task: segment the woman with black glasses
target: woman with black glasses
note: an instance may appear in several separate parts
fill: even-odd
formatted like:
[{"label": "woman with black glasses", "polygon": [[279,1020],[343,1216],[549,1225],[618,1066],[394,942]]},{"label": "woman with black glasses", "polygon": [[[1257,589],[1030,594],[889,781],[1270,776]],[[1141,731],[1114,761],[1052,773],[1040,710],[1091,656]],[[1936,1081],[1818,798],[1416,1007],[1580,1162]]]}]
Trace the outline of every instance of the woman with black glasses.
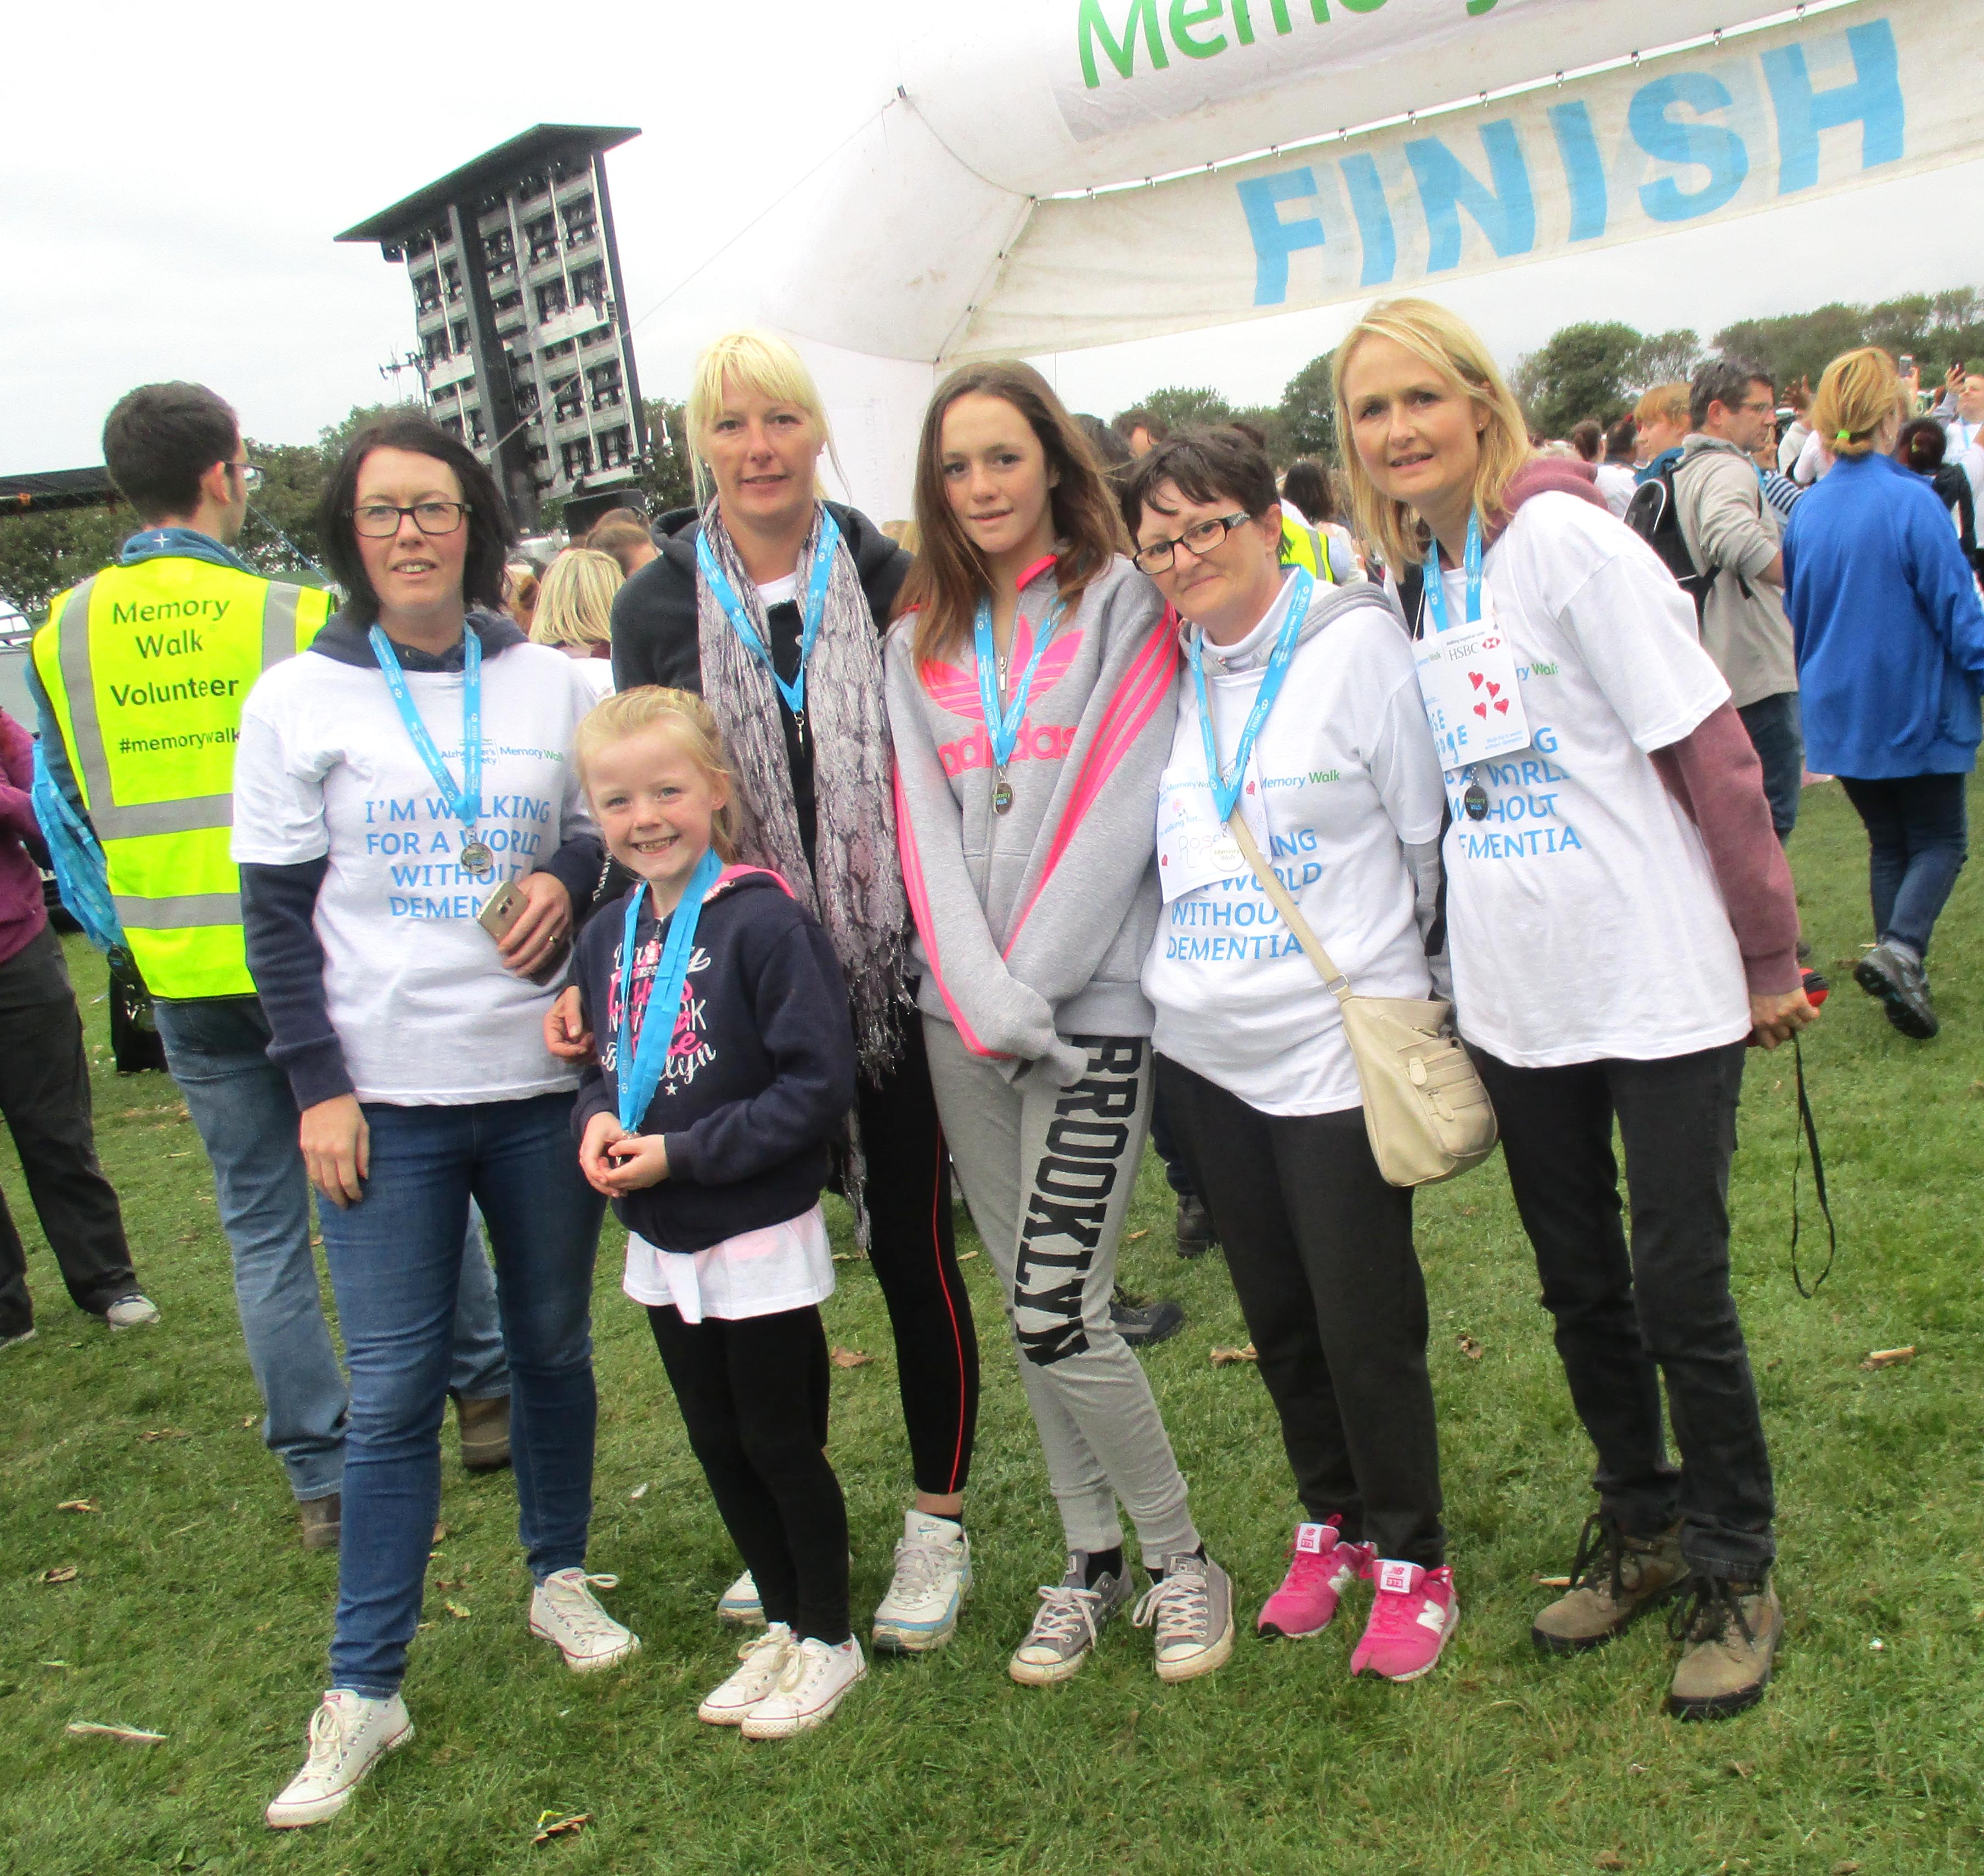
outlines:
[{"label": "woman with black glasses", "polygon": [[330,1687],[311,1722],[307,1761],[266,1813],[278,1827],[317,1823],[340,1809],[374,1760],[413,1730],[398,1690],[417,1622],[440,1488],[440,1438],[464,1234],[471,1197],[487,1221],[513,1379],[512,1446],[522,1539],[535,1583],[528,1623],[578,1672],[611,1666],[639,1647],[595,1602],[585,1570],[596,1408],[588,1307],[602,1202],[579,1174],[568,1127],[577,1074],[544,1047],[548,977],[601,865],[602,849],[567,752],[593,695],[574,664],[497,614],[511,525],[488,472],[464,447],[422,417],[392,417],[365,429],[350,444],[319,511],[328,563],[351,598],[305,654],[270,670],[247,699],[237,757],[233,856],[240,865],[248,961],[301,1114],[300,1144],[313,1183],[351,1374],[340,1570]]}]

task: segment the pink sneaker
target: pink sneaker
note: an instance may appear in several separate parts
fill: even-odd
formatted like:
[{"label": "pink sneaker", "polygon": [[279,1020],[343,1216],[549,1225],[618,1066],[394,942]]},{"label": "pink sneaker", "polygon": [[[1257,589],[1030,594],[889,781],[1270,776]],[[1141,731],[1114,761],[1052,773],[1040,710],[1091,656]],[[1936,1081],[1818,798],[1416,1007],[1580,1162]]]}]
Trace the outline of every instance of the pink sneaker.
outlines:
[{"label": "pink sneaker", "polygon": [[1341,1542],[1339,1518],[1334,1516],[1323,1523],[1299,1524],[1289,1549],[1290,1565],[1282,1584],[1265,1604],[1257,1620],[1257,1630],[1263,1637],[1305,1638],[1320,1633],[1332,1620],[1342,1593],[1365,1571],[1375,1554],[1371,1545]]},{"label": "pink sneaker", "polygon": [[1366,1630],[1351,1658],[1353,1677],[1369,1670],[1393,1681],[1410,1681],[1431,1671],[1457,1622],[1458,1613],[1450,1567],[1429,1572],[1415,1564],[1396,1560],[1379,1560],[1368,1571],[1377,1589]]}]

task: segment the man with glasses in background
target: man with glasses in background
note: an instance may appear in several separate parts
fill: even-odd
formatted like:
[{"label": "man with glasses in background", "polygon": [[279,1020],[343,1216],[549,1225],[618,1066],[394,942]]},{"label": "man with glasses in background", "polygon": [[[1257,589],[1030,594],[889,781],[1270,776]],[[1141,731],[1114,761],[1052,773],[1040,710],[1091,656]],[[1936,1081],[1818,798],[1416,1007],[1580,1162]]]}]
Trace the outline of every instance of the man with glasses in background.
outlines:
[{"label": "man with glasses in background", "polygon": [[1795,824],[1804,773],[1804,752],[1792,631],[1783,606],[1782,518],[1768,500],[1754,453],[1775,424],[1775,397],[1770,378],[1743,363],[1718,358],[1700,367],[1690,385],[1690,428],[1674,478],[1676,507],[1684,541],[1697,568],[1710,579],[1701,605],[1701,642],[1730,685],[1733,700],[1761,762],[1773,824],[1781,841],[1788,839]]},{"label": "man with glasses in background", "polygon": [[[265,1055],[271,1034],[246,963],[237,871],[230,856],[235,752],[244,701],[263,671],[307,648],[330,615],[331,596],[321,588],[266,579],[234,553],[260,473],[247,459],[234,410],[206,387],[181,382],[139,387],[120,400],[106,420],[102,441],[109,477],[144,524],[110,566],[56,599],[34,641],[31,671],[49,780],[99,846],[103,879],[131,958],[149,989],[167,1062],[212,1161],[250,1360],[267,1410],[263,1437],[287,1469],[306,1549],[335,1548],[339,1540],[347,1389],[325,1324],[310,1241],[308,1188],[287,1077]],[[508,1379],[488,1264],[472,1224],[464,1255],[453,1374],[465,1464],[488,1470],[508,1462]]]}]

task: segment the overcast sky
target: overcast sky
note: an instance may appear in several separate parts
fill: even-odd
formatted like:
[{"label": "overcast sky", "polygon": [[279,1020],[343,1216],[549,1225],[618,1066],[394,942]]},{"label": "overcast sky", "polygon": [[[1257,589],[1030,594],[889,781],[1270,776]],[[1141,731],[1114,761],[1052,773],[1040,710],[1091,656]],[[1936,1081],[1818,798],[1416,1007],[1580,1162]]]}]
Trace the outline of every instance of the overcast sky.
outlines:
[{"label": "overcast sky", "polygon": [[[306,441],[351,407],[390,394],[378,367],[415,342],[405,271],[368,245],[336,246],[332,235],[537,121],[630,124],[645,134],[607,159],[645,391],[679,396],[694,343],[722,314],[677,286],[732,233],[883,102],[892,84],[878,0],[764,0],[727,7],[670,0],[611,13],[491,0],[428,18],[302,0],[216,0],[189,12],[102,0],[86,11],[25,7],[8,25],[9,131],[0,159],[0,218],[8,258],[0,294],[0,473],[96,464],[103,413],[132,384],[175,376],[206,381],[237,404],[247,434],[265,442]],[[1619,318],[1646,330],[1691,325],[1706,336],[1735,318],[1984,281],[1984,164],[1975,164],[1644,243],[1454,283],[1440,294],[1476,323],[1505,363],[1573,319]],[[1211,384],[1239,402],[1271,401],[1295,368],[1335,342],[1356,310],[1341,307],[1043,360],[1070,404],[1107,414],[1161,384]]]}]

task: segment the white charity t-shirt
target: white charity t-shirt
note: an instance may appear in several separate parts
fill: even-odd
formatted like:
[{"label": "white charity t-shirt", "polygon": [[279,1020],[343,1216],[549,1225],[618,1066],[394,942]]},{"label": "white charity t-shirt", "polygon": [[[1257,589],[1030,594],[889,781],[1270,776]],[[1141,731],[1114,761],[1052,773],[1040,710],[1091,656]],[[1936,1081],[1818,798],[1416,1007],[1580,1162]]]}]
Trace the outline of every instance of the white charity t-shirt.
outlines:
[{"label": "white charity t-shirt", "polygon": [[[1742,958],[1702,839],[1648,757],[1684,739],[1731,696],[1727,683],[1699,644],[1692,605],[1646,544],[1622,524],[1575,496],[1551,491],[1528,500],[1483,561],[1494,614],[1514,649],[1533,748],[1476,769],[1490,805],[1484,820],[1465,815],[1466,771],[1447,775],[1452,819],[1443,846],[1448,885],[1448,924],[1458,1023],[1464,1038],[1513,1065],[1549,1067],[1605,1058],[1664,1059],[1742,1039],[1751,1028]],[[1444,574],[1451,615],[1463,615],[1465,574]]]},{"label": "white charity t-shirt", "polygon": [[[244,708],[236,762],[233,856],[236,862],[283,866],[330,856],[313,919],[324,951],[327,1008],[359,1100],[402,1105],[449,1105],[522,1098],[575,1087],[578,1072],[545,1048],[541,1020],[559,985],[537,986],[506,970],[476,915],[497,883],[531,872],[591,820],[569,754],[574,728],[594,702],[577,662],[548,647],[515,643],[481,662],[482,812],[477,831],[496,856],[494,877],[480,880],[457,863],[464,832],[413,744],[381,672],[308,652],[273,667],[256,683]],[[462,672],[406,672],[407,690],[457,783],[462,782]]]},{"label": "white charity t-shirt", "polygon": [[733,1321],[778,1313],[819,1303],[832,1295],[836,1287],[830,1245],[822,1208],[817,1203],[801,1217],[733,1236],[696,1253],[668,1252],[629,1231],[622,1288],[632,1299],[646,1306],[675,1306],[685,1323],[695,1324],[709,1317]]},{"label": "white charity t-shirt", "polygon": [[614,690],[613,674],[610,659],[588,657],[570,659],[581,679],[588,686],[595,704],[612,694]]},{"label": "white charity t-shirt", "polygon": [[1638,487],[1634,471],[1625,464],[1609,461],[1597,464],[1594,472],[1596,484],[1610,511],[1622,519]]},{"label": "white charity t-shirt", "polygon": [[[1419,695],[1412,650],[1393,613],[1374,602],[1343,611],[1299,645],[1249,761],[1240,801],[1251,833],[1335,963],[1359,993],[1422,999],[1433,993],[1403,844],[1435,840],[1443,811],[1440,772]],[[1357,1108],[1362,1097],[1336,1002],[1218,821],[1207,774],[1195,688],[1188,661],[1181,665],[1178,724],[1158,800],[1160,877],[1167,899],[1141,983],[1155,1009],[1155,1048],[1265,1114],[1309,1115]],[[1289,599],[1292,575],[1260,627],[1225,653],[1208,645],[1205,665],[1222,763],[1231,765]]]}]

